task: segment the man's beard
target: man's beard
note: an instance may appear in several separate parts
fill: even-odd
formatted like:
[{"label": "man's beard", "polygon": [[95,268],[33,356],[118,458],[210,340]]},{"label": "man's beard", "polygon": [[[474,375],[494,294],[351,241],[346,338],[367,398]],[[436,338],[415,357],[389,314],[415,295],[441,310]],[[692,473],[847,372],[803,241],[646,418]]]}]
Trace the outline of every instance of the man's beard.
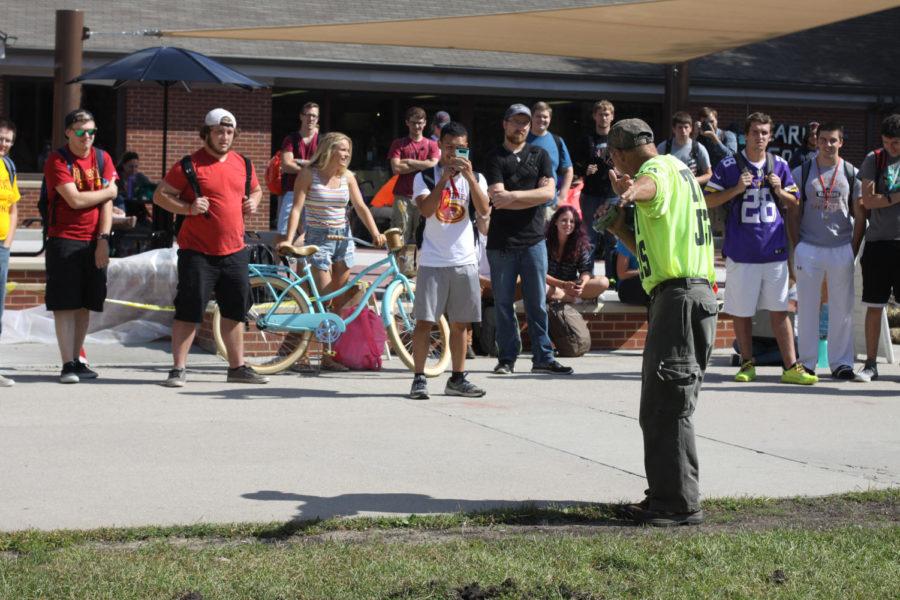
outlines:
[{"label": "man's beard", "polygon": [[514,133],[516,134],[506,134],[506,141],[512,144],[519,144],[524,142],[528,138],[525,134]]},{"label": "man's beard", "polygon": [[233,141],[229,143],[227,148],[223,152],[213,145],[211,138],[207,138],[205,142],[205,146],[210,153],[219,156],[223,156],[228,153],[233,145]]}]

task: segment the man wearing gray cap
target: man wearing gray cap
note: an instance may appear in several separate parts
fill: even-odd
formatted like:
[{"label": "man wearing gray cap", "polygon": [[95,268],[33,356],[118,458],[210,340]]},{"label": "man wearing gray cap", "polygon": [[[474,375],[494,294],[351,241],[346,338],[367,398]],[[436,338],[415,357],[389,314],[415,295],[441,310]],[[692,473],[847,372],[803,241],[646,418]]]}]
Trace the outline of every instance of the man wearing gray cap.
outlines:
[{"label": "man wearing gray cap", "polygon": [[499,352],[494,374],[511,375],[520,347],[514,309],[514,301],[517,279],[521,278],[522,292],[532,349],[532,373],[572,375],[573,369],[562,365],[554,359],[548,332],[545,283],[549,263],[544,239],[545,219],[543,205],[554,198],[556,193],[550,157],[544,149],[525,143],[531,124],[531,111],[523,104],[513,104],[506,111],[503,122],[505,142],[490,152],[485,159],[485,174],[492,211],[486,248],[491,271],[491,278],[497,322],[496,337]]},{"label": "man wearing gray cap", "polygon": [[[618,217],[609,227],[638,258],[642,286],[650,296],[647,336],[643,356],[641,397],[639,419],[643,434],[648,491],[645,501],[626,507],[625,514],[637,523],[655,526],[693,525],[702,523],[704,516],[700,508],[698,462],[691,419],[714,343],[717,315],[716,299],[711,287],[715,280],[712,239],[707,211],[702,192],[689,168],[672,155],[658,155],[651,128],[641,119],[625,119],[611,126],[608,142],[615,170],[610,171],[611,183],[620,200]],[[635,205],[635,225],[633,233],[625,224],[623,205]],[[608,210],[604,205],[597,213]]]},{"label": "man wearing gray cap", "polygon": [[250,302],[248,251],[244,242],[244,215],[255,213],[262,196],[262,191],[250,161],[230,149],[238,133],[235,115],[224,109],[218,108],[208,112],[199,131],[204,146],[174,165],[156,190],[153,200],[155,204],[182,218],[178,236],[178,278],[172,334],[173,366],[164,384],[168,387],[183,387],[186,382],[186,361],[188,352],[213,292],[223,320],[222,330],[229,361],[227,381],[231,383],[265,384],[269,379],[257,374],[243,363],[243,329]]}]

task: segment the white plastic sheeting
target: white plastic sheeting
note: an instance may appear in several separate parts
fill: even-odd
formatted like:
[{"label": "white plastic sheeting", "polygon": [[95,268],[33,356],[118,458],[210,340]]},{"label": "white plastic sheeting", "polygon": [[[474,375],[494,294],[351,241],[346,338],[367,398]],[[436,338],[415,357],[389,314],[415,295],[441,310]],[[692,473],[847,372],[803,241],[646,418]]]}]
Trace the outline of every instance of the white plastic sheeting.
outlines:
[{"label": "white plastic sheeting", "polygon": [[[107,298],[163,307],[172,305],[175,295],[177,283],[177,248],[150,251],[122,259],[112,259],[108,268],[108,285]],[[145,343],[170,334],[174,311],[152,310],[114,304],[107,302],[102,313],[91,313],[89,333],[87,341],[91,343]],[[9,344],[25,342],[56,343],[53,316],[43,305],[24,310],[5,310],[3,316],[3,329],[0,343]]]}]

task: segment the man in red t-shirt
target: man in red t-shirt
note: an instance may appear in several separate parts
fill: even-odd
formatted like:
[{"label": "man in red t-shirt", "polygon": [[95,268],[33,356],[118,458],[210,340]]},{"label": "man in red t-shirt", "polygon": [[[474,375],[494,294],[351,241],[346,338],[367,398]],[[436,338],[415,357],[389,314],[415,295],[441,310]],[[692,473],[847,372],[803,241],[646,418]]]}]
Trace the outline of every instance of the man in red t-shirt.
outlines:
[{"label": "man in red t-shirt", "polygon": [[59,380],[63,383],[76,383],[83,379],[96,379],[97,373],[77,359],[86,337],[91,311],[102,312],[106,296],[106,268],[109,262],[109,239],[112,223],[112,202],[118,192],[114,182],[118,177],[111,156],[93,146],[97,129],[92,113],[81,109],[70,112],[64,119],[66,145],[50,154],[44,166],[44,174],[48,206],[48,237],[45,250],[46,280],[45,300],[48,311],[53,312],[56,335],[63,365]]},{"label": "man in red t-shirt", "polygon": [[[213,291],[222,317],[222,330],[229,361],[227,382],[262,384],[268,382],[268,378],[260,376],[244,364],[242,329],[250,303],[248,253],[244,241],[244,215],[255,213],[262,196],[262,191],[252,166],[230,149],[238,133],[234,115],[225,109],[217,108],[208,113],[200,130],[204,145],[190,156],[191,163],[201,195],[196,194],[180,161],[172,167],[154,194],[153,203],[184,218],[178,234],[178,283],[172,332],[173,366],[165,383],[167,387],[182,387],[186,382],[185,368],[187,355]],[[250,194],[245,195],[248,167],[250,171]]]},{"label": "man in red t-shirt", "polygon": [[[408,129],[408,136],[393,141],[388,152],[388,156],[393,174],[399,175],[393,191],[394,199],[391,226],[401,229],[405,244],[410,245],[415,244],[415,233],[419,223],[419,211],[412,198],[413,190],[413,182],[417,173],[426,169],[432,169],[438,162],[441,153],[435,140],[424,137],[423,132],[427,121],[424,109],[417,107],[410,107],[405,113],[405,122]],[[409,269],[404,268],[405,273]]]},{"label": "man in red t-shirt", "polygon": [[322,134],[319,130],[319,105],[313,102],[308,102],[302,106],[300,114],[300,129],[286,136],[282,142],[282,186],[283,194],[280,199],[277,224],[278,234],[275,239],[275,245],[286,240],[287,228],[294,197],[294,185],[298,173],[311,164],[311,159],[318,146],[318,142]]}]

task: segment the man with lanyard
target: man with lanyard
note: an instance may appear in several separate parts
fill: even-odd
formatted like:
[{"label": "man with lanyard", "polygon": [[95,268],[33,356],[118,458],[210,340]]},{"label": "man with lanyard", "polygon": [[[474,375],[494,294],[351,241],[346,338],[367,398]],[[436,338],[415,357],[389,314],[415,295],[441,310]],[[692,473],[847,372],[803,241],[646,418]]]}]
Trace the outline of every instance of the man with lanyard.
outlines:
[{"label": "man with lanyard", "polygon": [[707,186],[706,204],[710,209],[729,202],[723,252],[726,257],[725,305],[723,311],[733,316],[735,334],[743,363],[735,377],[736,382],[749,382],[757,378],[752,348],[752,318],[760,308],[770,311],[771,324],[783,361],[782,383],[810,385],[819,381],[815,375],[807,372],[796,358],[793,329],[788,313],[788,247],[785,227],[780,208],[799,205],[798,191],[786,162],[780,157],[767,153],[766,149],[772,138],[773,121],[769,115],[757,112],[748,116],[745,125],[747,144],[745,150],[718,163]]},{"label": "man with lanyard", "polygon": [[708,152],[704,146],[691,137],[692,129],[692,120],[690,115],[686,112],[681,111],[674,114],[672,120],[672,137],[661,143],[657,147],[658,154],[671,154],[683,162],[688,166],[702,188],[708,182],[712,175],[712,169]]},{"label": "man with lanyard", "polygon": [[514,304],[517,280],[521,277],[522,292],[532,349],[532,373],[571,375],[574,369],[562,365],[554,359],[548,331],[545,284],[548,266],[545,238],[545,217],[543,205],[555,196],[552,168],[547,151],[525,143],[531,123],[531,113],[527,106],[516,103],[507,108],[503,119],[504,141],[502,145],[491,150],[485,160],[485,172],[492,209],[487,242],[487,253],[490,266],[497,324],[496,337],[499,353],[494,373],[504,375],[512,374],[519,350]]},{"label": "man with lanyard", "polygon": [[77,383],[83,379],[94,379],[98,374],[78,359],[88,330],[90,311],[102,312],[107,292],[106,271],[109,260],[109,240],[112,223],[112,206],[118,190],[114,182],[118,177],[111,156],[93,146],[97,130],[93,115],[88,111],[79,109],[71,112],[64,119],[66,145],[50,154],[44,168],[49,223],[45,254],[47,276],[45,299],[47,310],[53,312],[56,335],[63,364],[59,380],[63,383]]},{"label": "man with lanyard", "polygon": [[[638,258],[642,286],[651,298],[646,342],[643,354],[642,383],[639,418],[644,444],[644,458],[648,489],[644,501],[627,507],[623,513],[638,523],[655,526],[696,525],[704,521],[699,499],[699,472],[692,418],[714,343],[717,317],[717,303],[711,287],[715,280],[713,240],[701,189],[689,169],[675,157],[658,154],[654,145],[652,129],[641,119],[626,119],[616,123],[610,131],[608,142],[615,171],[609,171],[612,185],[620,200],[619,214],[610,228]],[[633,234],[625,222],[623,205],[635,205],[635,224]],[[609,209],[606,205],[598,210],[602,214]]]},{"label": "man with lanyard", "polygon": [[[178,283],[172,332],[173,366],[164,385],[168,387],[183,387],[186,382],[186,358],[213,291],[222,317],[222,330],[229,363],[227,383],[265,384],[269,381],[245,365],[243,359],[243,329],[250,302],[248,251],[244,242],[244,215],[255,213],[263,192],[251,164],[230,148],[238,134],[235,116],[225,109],[217,108],[208,113],[200,130],[203,146],[189,157],[175,164],[157,188],[153,200],[155,204],[175,214],[184,216],[178,235]],[[246,195],[248,175],[250,184]],[[193,177],[185,170],[192,169]]]},{"label": "man with lanyard", "polygon": [[854,258],[859,249],[865,228],[865,212],[860,203],[860,181],[855,177],[856,169],[839,156],[843,142],[843,127],[835,123],[825,123],[817,129],[816,142],[818,150],[807,162],[793,170],[792,178],[801,185],[801,202],[797,207],[789,206],[787,214],[789,231],[794,248],[794,266],[797,282],[798,308],[798,352],[800,361],[808,371],[814,372],[818,357],[819,319],[822,283],[827,280],[828,302],[828,360],[833,379],[854,380],[853,307],[855,298],[854,285]]},{"label": "man with lanyard", "polygon": [[877,346],[881,335],[882,313],[892,293],[896,299],[900,294],[900,114],[892,114],[884,119],[881,127],[882,147],[868,154],[861,165],[858,176],[862,183],[862,203],[868,214],[868,226],[865,232],[866,243],[861,261],[863,285],[862,301],[867,307],[865,320],[866,358],[865,366],[856,375],[857,381],[869,382],[878,378],[877,363]]},{"label": "man with lanyard", "polygon": [[320,135],[319,126],[319,105],[313,102],[308,102],[301,108],[300,119],[300,129],[286,136],[282,143],[282,187],[283,193],[279,205],[277,229],[278,233],[275,239],[275,245],[286,239],[288,222],[293,204],[294,192],[294,184],[298,173],[304,168],[309,166],[311,158],[315,152]]},{"label": "man with lanyard", "polygon": [[590,241],[595,259],[614,248],[615,242],[613,236],[599,233],[593,229],[591,216],[595,214],[598,208],[615,198],[608,175],[609,170],[612,166],[609,156],[607,144],[608,134],[616,112],[613,105],[609,100],[600,100],[594,104],[592,112],[594,127],[587,135],[583,137],[575,148],[574,172],[581,177],[584,183],[580,198],[580,205],[584,228]]},{"label": "man with lanyard", "polygon": [[543,148],[548,154],[551,160],[555,185],[557,192],[556,197],[546,205],[546,218],[549,219],[558,206],[560,202],[564,202],[568,195],[573,178],[573,166],[565,141],[560,137],[550,132],[549,128],[552,117],[552,108],[547,102],[537,102],[532,107],[532,126],[527,139],[527,143]]},{"label": "man with lanyard", "polygon": [[408,276],[415,276],[415,234],[419,221],[419,212],[412,198],[414,177],[418,172],[432,168],[437,164],[440,154],[437,142],[422,135],[426,124],[426,113],[421,107],[411,107],[406,111],[405,120],[409,135],[393,140],[388,152],[388,156],[393,174],[398,176],[393,192],[394,198],[391,222],[391,226],[400,229],[403,233],[403,240],[407,246],[401,254],[399,262],[401,270]]},{"label": "man with lanyard", "polygon": [[[0,243],[0,289],[0,331],[2,331],[2,319],[6,290],[10,251],[17,227],[18,217],[17,203],[21,199],[15,166],[8,154],[15,142],[16,128],[13,122],[0,117]],[[0,387],[9,387],[15,384],[14,380],[0,375]]]},{"label": "man with lanyard", "polygon": [[473,171],[472,164],[467,158],[468,136],[466,129],[460,123],[450,122],[442,126],[440,139],[441,159],[426,182],[425,172],[417,174],[414,183],[414,196],[421,215],[426,219],[419,259],[414,310],[416,321],[413,349],[415,367],[410,399],[429,399],[424,367],[430,347],[430,332],[442,315],[446,314],[450,323],[450,347],[453,372],[445,387],[445,395],[480,397],[486,392],[466,378],[465,366],[468,324],[481,322],[481,298],[473,221],[470,217],[471,203],[477,216],[483,218],[490,213],[486,182],[483,176]]}]

